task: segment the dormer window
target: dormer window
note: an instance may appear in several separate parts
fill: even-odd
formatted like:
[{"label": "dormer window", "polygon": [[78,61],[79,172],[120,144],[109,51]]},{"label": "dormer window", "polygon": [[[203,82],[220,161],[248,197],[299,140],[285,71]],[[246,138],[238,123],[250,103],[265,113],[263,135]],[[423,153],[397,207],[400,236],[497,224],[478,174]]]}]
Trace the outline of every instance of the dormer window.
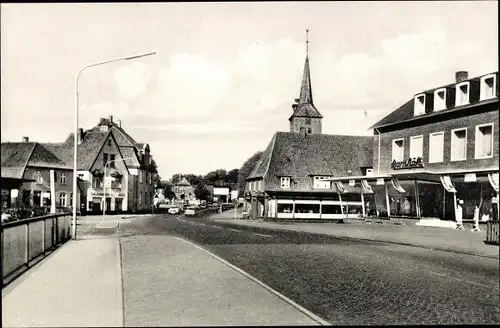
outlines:
[{"label": "dormer window", "polygon": [[414,116],[425,114],[425,98],[426,98],[425,94],[423,94],[415,96],[414,103]]},{"label": "dormer window", "polygon": [[446,89],[444,88],[440,89],[439,89],[434,92],[434,111],[438,111],[446,109]]},{"label": "dormer window", "polygon": [[496,77],[493,73],[492,75],[488,75],[481,78],[480,95],[480,100],[484,100],[492,98],[496,96],[495,94],[496,86]]},{"label": "dormer window", "polygon": [[330,189],[331,186],[329,185],[331,184],[329,180],[328,179],[332,177],[324,176],[314,176],[313,181],[315,190],[316,189]]},{"label": "dormer window", "polygon": [[281,177],[280,180],[281,188],[284,189],[290,189],[290,179],[291,181],[290,177]]},{"label": "dormer window", "polygon": [[108,130],[108,126],[106,125],[101,125],[100,127],[100,131],[103,132],[107,132]]},{"label": "dormer window", "polygon": [[455,106],[460,106],[469,104],[469,98],[470,84],[468,81],[456,85],[456,97]]}]

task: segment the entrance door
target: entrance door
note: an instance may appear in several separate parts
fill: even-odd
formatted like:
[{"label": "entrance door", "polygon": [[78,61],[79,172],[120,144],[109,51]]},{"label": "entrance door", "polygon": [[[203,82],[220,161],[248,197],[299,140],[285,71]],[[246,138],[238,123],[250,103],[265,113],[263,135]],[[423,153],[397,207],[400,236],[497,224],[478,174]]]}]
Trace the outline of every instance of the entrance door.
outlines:
[{"label": "entrance door", "polygon": [[106,211],[111,211],[111,199],[110,197],[106,197]]},{"label": "entrance door", "polygon": [[115,201],[115,211],[119,212],[123,211],[122,210],[123,199],[121,198],[116,198]]}]

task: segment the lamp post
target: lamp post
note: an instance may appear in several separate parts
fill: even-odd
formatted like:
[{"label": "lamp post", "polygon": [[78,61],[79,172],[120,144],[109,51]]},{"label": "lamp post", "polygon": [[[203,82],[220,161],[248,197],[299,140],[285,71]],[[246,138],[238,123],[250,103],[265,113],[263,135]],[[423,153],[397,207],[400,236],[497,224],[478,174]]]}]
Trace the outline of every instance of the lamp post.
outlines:
[{"label": "lamp post", "polygon": [[106,185],[105,181],[106,177],[106,171],[108,164],[113,163],[111,162],[124,161],[129,159],[133,159],[135,157],[129,157],[125,158],[112,160],[110,160],[104,164],[104,176],[103,197],[104,201],[103,208],[103,220],[105,215],[106,209]]},{"label": "lamp post", "polygon": [[77,212],[76,208],[77,200],[77,173],[78,169],[77,165],[78,143],[78,122],[79,100],[79,78],[82,72],[88,68],[119,61],[130,60],[152,55],[156,54],[156,52],[149,53],[133,56],[118,58],[110,60],[95,63],[88,65],[84,67],[77,73],[75,83],[75,97],[74,120],[74,145],[73,178],[73,193],[74,197],[73,202],[73,213],[72,222],[73,226],[72,233],[72,238],[76,240],[76,216]]}]

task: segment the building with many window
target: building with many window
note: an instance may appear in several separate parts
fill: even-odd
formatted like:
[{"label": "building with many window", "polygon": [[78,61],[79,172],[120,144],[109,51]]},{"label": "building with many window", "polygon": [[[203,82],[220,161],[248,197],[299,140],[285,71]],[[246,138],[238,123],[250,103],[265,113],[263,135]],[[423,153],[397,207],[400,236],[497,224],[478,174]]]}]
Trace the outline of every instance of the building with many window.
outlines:
[{"label": "building with many window", "polygon": [[374,131],[373,150],[373,173],[371,177],[362,176],[358,177],[345,176],[332,179],[336,184],[361,183],[365,181],[374,192],[373,212],[381,216],[415,218],[431,218],[453,220],[458,200],[463,200],[463,219],[472,219],[475,207],[479,207],[481,215],[496,217],[499,214],[492,214],[496,208],[498,196],[499,146],[498,140],[499,104],[498,72],[472,78],[468,78],[468,72],[456,72],[454,83],[423,91],[415,95],[403,105],[372,126]]}]

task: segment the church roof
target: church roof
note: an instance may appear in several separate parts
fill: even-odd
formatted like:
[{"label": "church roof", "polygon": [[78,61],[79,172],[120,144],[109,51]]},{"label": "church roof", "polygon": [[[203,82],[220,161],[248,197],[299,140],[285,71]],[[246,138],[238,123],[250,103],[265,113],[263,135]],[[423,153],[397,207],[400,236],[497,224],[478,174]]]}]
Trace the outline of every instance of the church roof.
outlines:
[{"label": "church roof", "polygon": [[312,189],[312,181],[311,176],[330,176],[335,177],[347,175],[347,171],[351,170],[352,175],[362,175],[362,168],[373,166],[373,136],[367,136],[325,135],[327,134],[307,135],[285,132],[276,132],[258,164],[247,180],[251,180],[261,178],[265,178],[265,190],[272,190],[281,189],[280,177],[287,176],[291,177],[294,182],[293,189],[306,190]]},{"label": "church roof", "polygon": [[294,113],[292,115],[289,119],[291,121],[293,117],[300,117],[321,118],[323,117],[315,107],[313,101],[312,89],[311,82],[309,62],[308,56],[306,56],[304,67],[303,77],[301,87],[299,99],[297,105],[294,109]]}]

